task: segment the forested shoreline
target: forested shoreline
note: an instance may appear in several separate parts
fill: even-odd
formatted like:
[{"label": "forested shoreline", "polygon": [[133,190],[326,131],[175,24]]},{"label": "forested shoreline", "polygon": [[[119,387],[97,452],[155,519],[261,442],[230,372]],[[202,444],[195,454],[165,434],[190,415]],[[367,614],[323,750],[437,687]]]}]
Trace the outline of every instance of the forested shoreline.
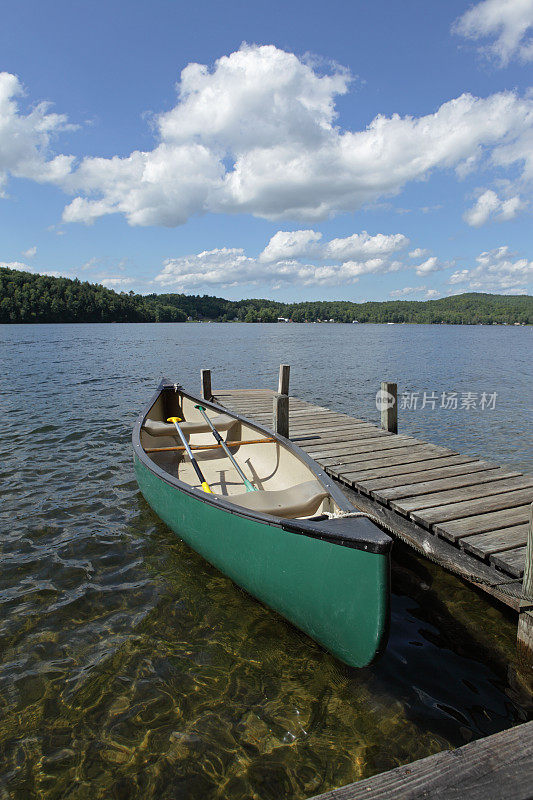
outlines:
[{"label": "forested shoreline", "polygon": [[143,295],[114,291],[98,284],[13,270],[3,267],[0,271],[0,323],[109,322],[183,322],[188,321],[245,322],[276,322],[281,318],[297,323],[310,322],[326,322],[460,324],[533,324],[533,297],[526,295],[514,296],[478,293],[468,293],[434,300],[418,301],[408,300],[356,303],[344,300],[285,303],[263,299],[248,299],[233,301],[207,295],[159,294]]}]

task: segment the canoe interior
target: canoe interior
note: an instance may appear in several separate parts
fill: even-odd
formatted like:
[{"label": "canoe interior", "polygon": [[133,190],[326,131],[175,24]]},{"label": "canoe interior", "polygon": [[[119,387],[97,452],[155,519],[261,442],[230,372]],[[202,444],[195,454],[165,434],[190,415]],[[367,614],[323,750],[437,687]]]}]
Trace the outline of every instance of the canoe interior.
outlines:
[{"label": "canoe interior", "polygon": [[[299,456],[277,441],[230,447],[231,451],[247,478],[258,490],[279,491],[320,479]],[[225,497],[230,501],[245,491],[242,480],[221,447],[203,450],[193,450],[193,454],[214,494]],[[160,393],[145,418],[145,422],[166,422],[169,417],[175,415],[187,422],[203,422],[203,417],[195,406],[198,401],[182,393],[167,390]],[[200,483],[185,451],[147,453],[148,457],[161,469],[173,477],[195,488],[201,488]],[[229,442],[265,439],[266,433],[251,424],[236,419],[227,429],[219,431],[224,440]],[[154,448],[181,446],[177,431],[170,435],[152,435],[143,427],[141,431],[141,445],[145,451]],[[339,511],[338,506],[328,492],[311,514],[293,515],[293,518],[307,518],[329,512]],[[189,434],[187,438],[191,446],[216,444],[213,434],[209,431]],[[216,420],[222,411],[205,406],[208,416]]]}]

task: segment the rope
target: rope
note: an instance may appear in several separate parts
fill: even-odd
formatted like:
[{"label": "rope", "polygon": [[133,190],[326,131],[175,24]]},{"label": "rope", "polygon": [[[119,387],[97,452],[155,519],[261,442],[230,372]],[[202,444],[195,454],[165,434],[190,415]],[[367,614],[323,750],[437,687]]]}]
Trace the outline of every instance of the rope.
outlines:
[{"label": "rope", "polygon": [[[494,591],[515,599],[533,603],[533,598],[514,587],[507,588],[504,583],[494,585],[492,582],[466,570],[461,569],[443,557],[431,553],[429,545],[418,545],[410,538],[400,533],[374,514],[362,511],[349,512],[340,510],[333,512],[323,512],[329,519],[338,519],[354,517],[366,517],[387,532],[391,534],[394,538],[398,538],[411,547],[417,550],[429,560],[441,567],[464,579],[476,584],[490,586]],[[512,583],[512,579],[507,582]]]}]

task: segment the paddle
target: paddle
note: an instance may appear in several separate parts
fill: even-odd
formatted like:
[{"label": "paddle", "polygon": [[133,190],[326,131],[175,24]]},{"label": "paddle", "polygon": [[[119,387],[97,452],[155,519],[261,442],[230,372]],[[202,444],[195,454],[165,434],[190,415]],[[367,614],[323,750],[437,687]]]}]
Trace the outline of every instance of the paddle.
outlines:
[{"label": "paddle", "polygon": [[243,481],[247,492],[257,491],[256,489],[247,478],[231,453],[224,441],[208,416],[204,407],[200,405],[194,406],[199,410],[210,427],[217,442],[224,450],[236,470]]},{"label": "paddle", "polygon": [[167,419],[167,422],[174,424],[196,473],[201,483],[202,489],[207,493],[212,493],[212,491],[207,483],[197,462],[193,455],[188,442],[178,423],[182,419],[176,416],[175,416]]}]

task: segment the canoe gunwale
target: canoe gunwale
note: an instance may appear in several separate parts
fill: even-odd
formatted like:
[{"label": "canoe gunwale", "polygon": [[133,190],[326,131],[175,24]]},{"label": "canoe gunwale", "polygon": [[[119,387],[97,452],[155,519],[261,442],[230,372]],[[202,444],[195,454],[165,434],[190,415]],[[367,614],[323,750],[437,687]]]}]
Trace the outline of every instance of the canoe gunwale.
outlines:
[{"label": "canoe gunwale", "polygon": [[133,453],[152,474],[175,489],[188,495],[199,501],[216,507],[223,511],[279,528],[289,533],[302,535],[370,553],[385,555],[389,553],[392,545],[392,539],[366,517],[336,518],[314,522],[308,520],[280,518],[239,507],[219,495],[209,494],[175,478],[153,462],[145,452],[140,440],[142,426],[150,410],[161,393],[168,390],[176,390],[189,399],[215,411],[227,414],[273,438],[303,461],[332,497],[338,507],[348,513],[356,510],[332,479],[302,450],[290,440],[269,430],[255,421],[227,409],[214,402],[199,398],[183,389],[181,385],[162,379],[155,393],[136,419],[132,434]]}]

